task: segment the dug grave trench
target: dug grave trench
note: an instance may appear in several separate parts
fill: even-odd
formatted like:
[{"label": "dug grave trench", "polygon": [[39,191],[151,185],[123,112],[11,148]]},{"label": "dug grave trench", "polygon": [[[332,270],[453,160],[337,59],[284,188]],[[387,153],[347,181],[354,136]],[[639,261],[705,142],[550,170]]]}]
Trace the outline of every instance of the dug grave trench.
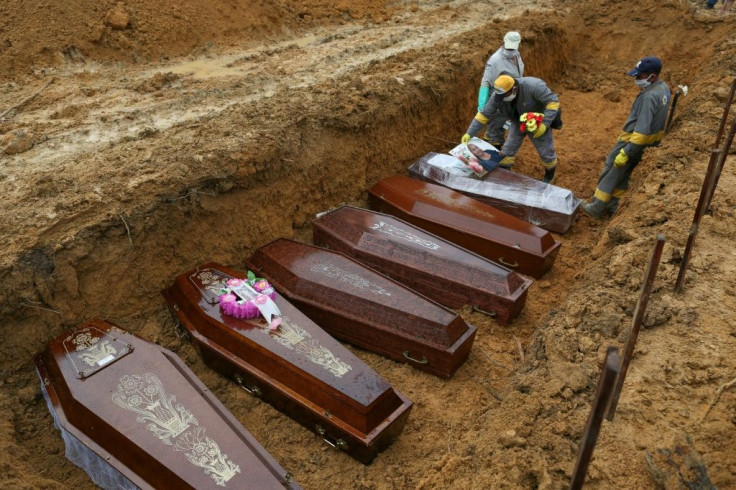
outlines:
[{"label": "dug grave trench", "polygon": [[[107,318],[180,354],[233,413],[305,487],[316,487],[338,468],[351,464],[343,455],[322,452],[321,441],[271,409],[237,391],[233,384],[208,370],[190,344],[178,338],[158,291],[177,273],[209,260],[239,266],[259,246],[281,236],[309,241],[310,220],[314,214],[343,202],[366,206],[365,188],[391,173],[399,173],[427,151],[446,151],[462,132],[473,113],[473,95],[481,64],[474,62],[472,74],[464,67],[438,66],[435,90],[402,91],[382,102],[391,107],[356,134],[344,128],[352,123],[326,116],[322,121],[289,127],[297,158],[285,156],[281,148],[256,156],[246,153],[237,164],[258,169],[254,175],[205,179],[173,191],[169,202],[135,213],[118,215],[80,231],[71,241],[58,248],[50,246],[33,248],[7,273],[7,297],[23,307],[6,317],[13,334],[3,340],[3,366],[14,382],[5,382],[3,398],[21,395],[30,403],[14,410],[15,437],[31,468],[43,468],[43,479],[83,488],[90,485],[85,475],[64,459],[61,440],[51,428],[51,421],[39,393],[33,390],[37,382],[29,358],[52,336],[93,316]],[[564,237],[558,261],[546,277],[532,285],[525,310],[509,328],[502,328],[481,315],[464,309],[463,316],[479,328],[479,337],[464,370],[448,382],[436,380],[358,349],[358,356],[410,396],[416,390],[415,422],[373,466],[360,470],[368,478],[379,479],[382,472],[404,463],[404,450],[413,446],[426,447],[425,439],[441,440],[463,423],[457,415],[437,416],[446,412],[447,398],[461,393],[484,410],[491,410],[520,360],[516,340],[523,347],[551,309],[559,305],[566,289],[574,287],[599,230],[582,219]],[[585,135],[585,145],[572,117],[556,138],[561,164],[557,182],[585,198],[595,181],[602,158],[628,108],[597,93],[579,91],[564,84],[557,90],[568,115],[594,106],[612,117]],[[554,88],[574,51],[574,43],[559,30],[548,33],[555,39],[560,63],[542,63],[532,46],[525,54],[530,73],[549,81]],[[527,143],[519,158],[518,171],[538,176],[542,172],[532,148]],[[37,454],[31,447],[54,447],[53,454]],[[386,62],[389,72],[397,61]]]}]

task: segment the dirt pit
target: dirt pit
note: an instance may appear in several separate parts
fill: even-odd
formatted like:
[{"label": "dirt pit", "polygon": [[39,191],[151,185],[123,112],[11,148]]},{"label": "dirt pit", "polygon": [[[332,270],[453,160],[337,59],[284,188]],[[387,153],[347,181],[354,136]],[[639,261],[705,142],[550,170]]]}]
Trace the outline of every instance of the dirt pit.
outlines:
[{"label": "dirt pit", "polygon": [[[1,6],[0,177],[0,314],[2,319],[0,381],[3,488],[94,488],[87,475],[64,458],[64,446],[44,403],[31,359],[52,337],[91,318],[104,318],[176,352],[274,457],[304,488],[563,488],[569,482],[606,346],[623,346],[656,234],[668,238],[648,311],[614,422],[604,424],[587,478],[589,488],[675,488],[705,468],[713,486],[736,487],[736,389],[727,384],[736,377],[734,302],[734,156],[729,156],[709,213],[703,219],[682,295],[672,291],[715,133],[735,74],[734,15],[719,15],[690,2],[520,2],[414,2],[182,2],[152,6],[147,2],[74,2],[64,9],[48,3],[11,0]],[[566,124],[555,136],[560,162],[556,183],[589,198],[605,157],[623,124],[637,89],[623,73],[640,57],[654,53],[664,59],[663,79],[673,88],[688,85],[662,147],[648,150],[617,215],[602,223],[581,216],[568,234],[555,237],[564,244],[552,271],[532,285],[523,314],[506,328],[467,308],[459,312],[479,330],[470,358],[449,382],[347,346],[415,403],[404,433],[369,467],[325,446],[320,438],[209,369],[193,345],[179,338],[159,292],[179,273],[210,259],[239,268],[256,248],[280,236],[309,241],[312,216],[343,202],[366,206],[366,189],[383,177],[400,172],[428,151],[444,152],[456,144],[474,113],[474,98],[485,61],[511,29],[520,31],[527,75],[544,78],[560,97]],[[544,171],[528,142],[517,159],[517,171],[539,178]],[[689,445],[692,458],[666,457],[676,444]]]}]

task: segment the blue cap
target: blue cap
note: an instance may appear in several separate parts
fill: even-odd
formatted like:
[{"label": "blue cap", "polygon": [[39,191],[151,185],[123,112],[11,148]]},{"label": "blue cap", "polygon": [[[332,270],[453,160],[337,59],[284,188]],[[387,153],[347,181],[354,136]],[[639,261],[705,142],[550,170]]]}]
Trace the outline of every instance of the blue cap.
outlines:
[{"label": "blue cap", "polygon": [[659,74],[662,68],[662,64],[661,60],[657,57],[652,56],[643,58],[639,61],[633,69],[626,73],[630,76],[637,76],[643,73],[652,73]]}]

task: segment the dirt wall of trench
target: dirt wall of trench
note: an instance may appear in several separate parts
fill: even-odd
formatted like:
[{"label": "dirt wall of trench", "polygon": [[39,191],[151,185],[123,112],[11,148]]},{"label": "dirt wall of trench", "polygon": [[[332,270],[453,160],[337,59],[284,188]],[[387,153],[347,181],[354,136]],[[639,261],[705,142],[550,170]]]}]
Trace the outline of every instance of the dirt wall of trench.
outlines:
[{"label": "dirt wall of trench", "polygon": [[[12,265],[0,272],[3,288],[0,310],[9,323],[18,321],[25,326],[8,331],[0,346],[6,369],[13,368],[43,346],[48,336],[94,315],[109,318],[125,317],[151,301],[176,273],[191,264],[213,259],[228,264],[240,264],[256,248],[276,238],[307,232],[314,214],[344,202],[365,203],[366,189],[385,176],[405,172],[406,167],[432,148],[448,149],[472,110],[465,94],[473,92],[482,63],[477,60],[459,59],[450,45],[440,60],[431,54],[409,53],[384,62],[372,69],[387,74],[356,85],[353,80],[340,80],[337,86],[325,86],[317,104],[304,105],[302,91],[276,95],[280,108],[270,101],[258,113],[272,113],[279,122],[259,145],[242,145],[243,130],[253,115],[236,106],[222,121],[212,120],[181,137],[202,141],[203,135],[232,133],[195,153],[172,151],[163,134],[158,142],[136,141],[129,145],[134,154],[142,144],[154,148],[151,160],[166,159],[175,166],[200,165],[211,170],[195,182],[173,172],[163,177],[173,181],[166,194],[149,195],[124,212],[108,211],[108,219],[65,236],[64,227],[54,226]],[[574,49],[568,41],[558,45],[554,53],[529,51],[527,64],[545,70],[538,74],[554,81]],[[392,75],[400,66],[423,64],[418,55],[435,65],[432,75],[404,88]],[[529,45],[563,39],[568,36],[558,23],[550,23],[529,34]],[[35,340],[19,346],[15,338]],[[332,93],[347,94],[335,102]]]}]

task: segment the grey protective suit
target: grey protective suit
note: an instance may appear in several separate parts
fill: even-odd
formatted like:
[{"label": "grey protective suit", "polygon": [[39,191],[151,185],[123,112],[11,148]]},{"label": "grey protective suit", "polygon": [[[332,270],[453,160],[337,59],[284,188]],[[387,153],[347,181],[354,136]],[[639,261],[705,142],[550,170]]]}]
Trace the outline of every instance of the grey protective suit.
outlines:
[{"label": "grey protective suit", "polygon": [[[666,118],[668,113],[671,95],[668,85],[661,80],[657,80],[638,94],[632,105],[630,112],[616,143],[607,157],[593,197],[607,204],[613,199],[617,201],[628,190],[631,173],[641,160],[645,147],[658,146],[663,137]],[[614,166],[614,160],[622,148],[628,157],[627,163],[622,166]]]},{"label": "grey protective suit", "polygon": [[[489,58],[486,64],[485,69],[481,83],[481,90],[485,87],[489,87],[491,93],[493,90],[493,83],[501,74],[506,74],[514,78],[518,78],[523,77],[524,67],[524,63],[518,50],[512,50],[506,49],[502,46],[494,53]],[[485,136],[488,141],[495,146],[499,146],[504,140],[504,126],[506,119],[500,114],[496,114],[490,118],[486,128]],[[482,107],[477,107],[480,112]]]},{"label": "grey protective suit", "polygon": [[[501,166],[509,166],[513,164],[514,157],[520,148],[525,136],[529,136],[535,147],[546,169],[555,168],[557,161],[551,125],[558,115],[559,107],[559,97],[551,91],[543,80],[533,77],[521,77],[514,79],[519,89],[516,98],[509,102],[503,101],[501,96],[491,94],[485,106],[476,116],[467,130],[467,134],[474,136],[495,114],[500,114],[504,120],[510,120],[512,123],[509,129],[508,137],[500,151],[506,156],[501,162]],[[540,138],[534,138],[530,133],[521,133],[519,120],[520,115],[528,112],[544,113],[544,123],[547,127],[547,131]]]}]

